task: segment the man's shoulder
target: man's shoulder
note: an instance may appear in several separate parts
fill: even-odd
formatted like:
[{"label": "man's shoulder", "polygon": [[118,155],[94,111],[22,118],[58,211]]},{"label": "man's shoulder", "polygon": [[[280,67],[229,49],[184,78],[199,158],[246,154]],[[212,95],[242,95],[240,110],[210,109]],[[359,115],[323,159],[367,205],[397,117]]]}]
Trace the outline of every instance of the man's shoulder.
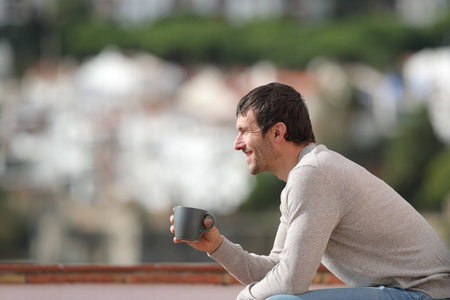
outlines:
[{"label": "man's shoulder", "polygon": [[308,145],[302,151],[301,156],[297,164],[292,171],[295,172],[301,172],[306,170],[310,168],[318,170],[319,169],[325,167],[334,162],[338,161],[347,160],[346,158],[336,152],[330,150],[324,145]]},{"label": "man's shoulder", "polygon": [[310,184],[328,183],[353,181],[362,176],[364,178],[368,176],[368,172],[362,167],[349,159],[338,153],[329,149],[323,145],[318,145],[307,149],[306,153],[302,153],[298,163],[290,172],[287,183],[301,181]]}]

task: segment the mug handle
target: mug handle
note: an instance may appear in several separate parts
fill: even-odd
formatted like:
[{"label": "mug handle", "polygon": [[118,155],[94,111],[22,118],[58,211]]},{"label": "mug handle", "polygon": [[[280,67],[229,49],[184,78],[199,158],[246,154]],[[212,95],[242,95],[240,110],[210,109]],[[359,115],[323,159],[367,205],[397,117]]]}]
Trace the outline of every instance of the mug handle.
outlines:
[{"label": "mug handle", "polygon": [[210,225],[206,228],[205,229],[201,229],[200,232],[201,234],[210,230],[215,224],[215,216],[211,213],[208,212],[204,214],[203,222],[205,220],[207,216],[211,216],[210,217],[212,221]]}]

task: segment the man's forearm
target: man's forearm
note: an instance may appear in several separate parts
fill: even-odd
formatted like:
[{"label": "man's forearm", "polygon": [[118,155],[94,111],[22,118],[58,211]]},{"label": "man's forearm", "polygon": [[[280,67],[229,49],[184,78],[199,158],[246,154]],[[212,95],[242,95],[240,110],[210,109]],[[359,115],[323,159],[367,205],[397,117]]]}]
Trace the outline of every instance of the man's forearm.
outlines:
[{"label": "man's forearm", "polygon": [[253,254],[243,250],[241,246],[233,243],[224,237],[223,236],[223,241],[219,248],[213,253],[208,255],[219,263],[232,275],[243,284],[246,285],[256,281],[260,281],[277,263],[277,257],[273,256],[262,256]]}]

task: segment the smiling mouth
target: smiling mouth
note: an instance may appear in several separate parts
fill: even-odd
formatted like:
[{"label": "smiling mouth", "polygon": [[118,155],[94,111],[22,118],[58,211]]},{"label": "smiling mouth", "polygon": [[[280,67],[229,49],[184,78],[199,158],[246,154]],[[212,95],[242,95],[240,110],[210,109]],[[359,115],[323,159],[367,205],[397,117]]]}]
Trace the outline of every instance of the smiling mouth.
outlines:
[{"label": "smiling mouth", "polygon": [[243,151],[244,153],[247,157],[246,161],[247,160],[248,163],[250,157],[253,153],[253,151]]}]

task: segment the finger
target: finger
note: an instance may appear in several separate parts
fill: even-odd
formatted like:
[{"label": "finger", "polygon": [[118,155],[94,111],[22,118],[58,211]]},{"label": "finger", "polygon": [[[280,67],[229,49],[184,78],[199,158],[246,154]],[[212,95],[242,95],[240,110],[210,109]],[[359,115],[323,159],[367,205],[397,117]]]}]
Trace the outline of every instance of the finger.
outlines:
[{"label": "finger", "polygon": [[174,221],[174,215],[171,215],[170,218],[170,222],[173,223]]},{"label": "finger", "polygon": [[205,228],[209,227],[212,222],[212,220],[207,218],[207,219],[204,220],[204,224],[203,222]]},{"label": "finger", "polygon": [[175,237],[173,239],[174,243],[179,243],[186,242]]},{"label": "finger", "polygon": [[174,233],[174,225],[171,225],[170,228],[170,232],[173,233]]}]

